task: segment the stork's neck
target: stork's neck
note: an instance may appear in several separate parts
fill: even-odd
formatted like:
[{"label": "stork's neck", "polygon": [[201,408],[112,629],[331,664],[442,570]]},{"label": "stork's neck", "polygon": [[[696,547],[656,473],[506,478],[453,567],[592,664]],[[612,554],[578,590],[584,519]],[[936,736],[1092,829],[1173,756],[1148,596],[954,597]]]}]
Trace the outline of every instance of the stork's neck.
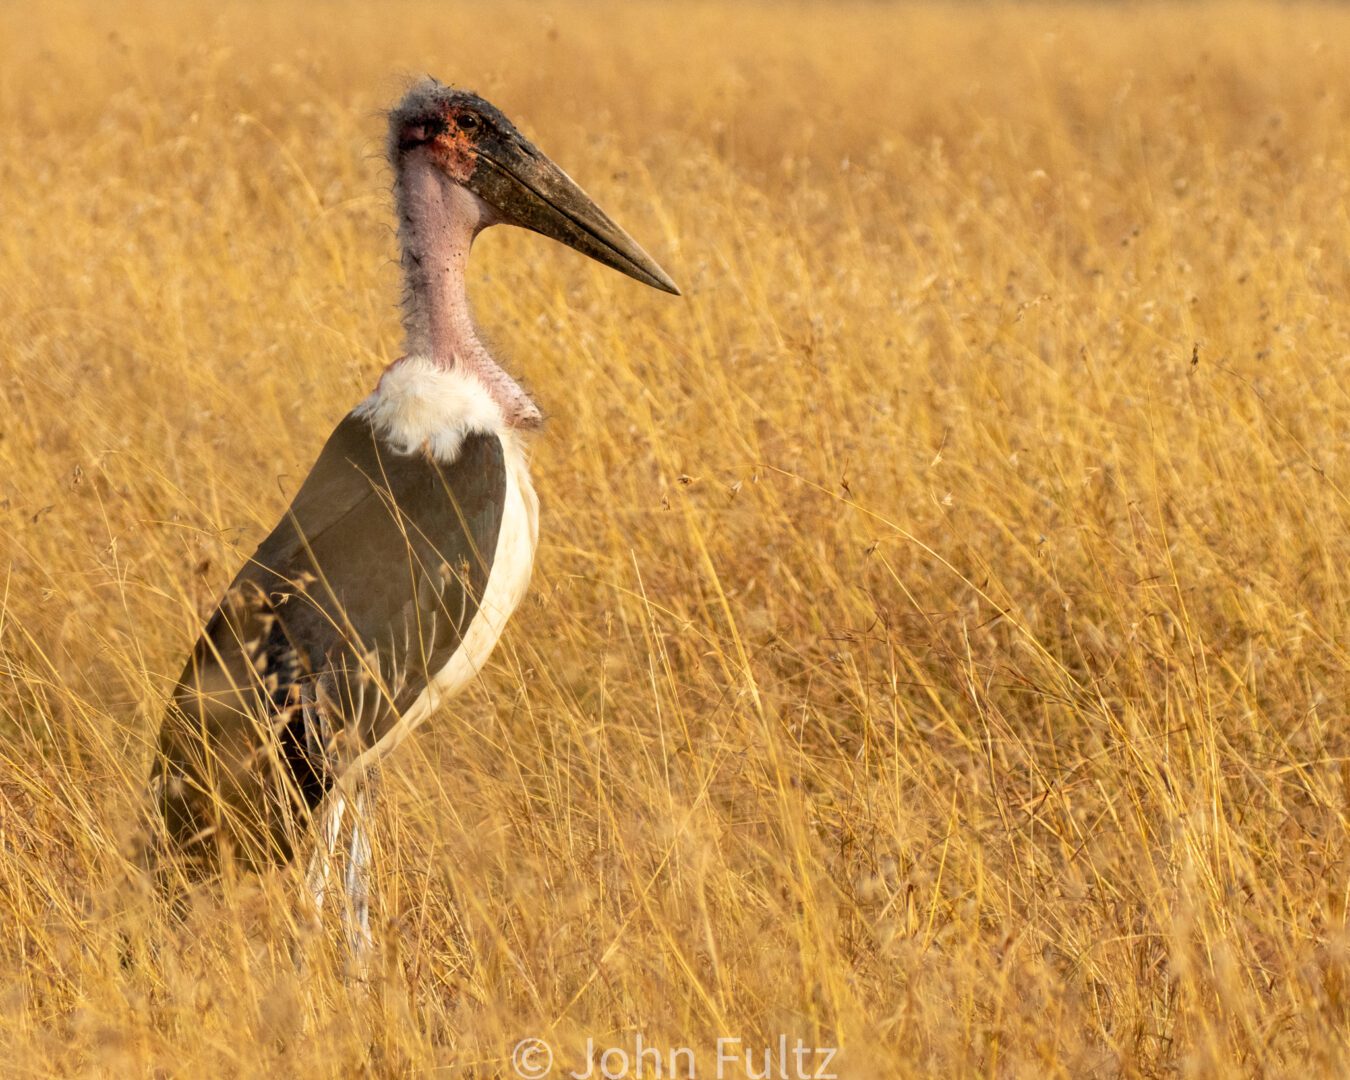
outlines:
[{"label": "stork's neck", "polygon": [[489,208],[474,193],[452,181],[424,155],[414,152],[405,158],[396,187],[405,284],[404,317],[406,355],[426,357],[444,369],[471,374],[483,383],[512,427],[532,427],[540,424],[540,413],[526,392],[493,358],[479,337],[469,309],[466,286],[468,260],[474,237],[493,220]]}]

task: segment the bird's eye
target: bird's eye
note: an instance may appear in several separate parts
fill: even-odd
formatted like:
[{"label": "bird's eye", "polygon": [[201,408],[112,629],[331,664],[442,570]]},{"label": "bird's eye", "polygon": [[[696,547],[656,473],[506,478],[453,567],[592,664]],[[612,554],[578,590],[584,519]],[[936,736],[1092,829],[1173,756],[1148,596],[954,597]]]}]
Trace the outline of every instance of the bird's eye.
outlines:
[{"label": "bird's eye", "polygon": [[456,119],[459,127],[464,130],[472,130],[478,127],[479,123],[479,118],[474,114],[468,113],[458,115]]}]

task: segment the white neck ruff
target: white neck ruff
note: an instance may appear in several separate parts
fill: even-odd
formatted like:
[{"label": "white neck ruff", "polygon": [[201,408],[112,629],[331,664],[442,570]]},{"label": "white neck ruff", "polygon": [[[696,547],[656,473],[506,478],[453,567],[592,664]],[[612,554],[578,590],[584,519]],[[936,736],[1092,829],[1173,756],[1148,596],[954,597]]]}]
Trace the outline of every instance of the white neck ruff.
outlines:
[{"label": "white neck ruff", "polygon": [[472,433],[503,435],[508,426],[500,406],[472,370],[447,369],[424,356],[409,356],[395,363],[383,374],[375,391],[357,406],[354,414],[365,419],[396,451],[406,454],[424,452],[442,464],[451,464],[458,456],[465,438]]}]

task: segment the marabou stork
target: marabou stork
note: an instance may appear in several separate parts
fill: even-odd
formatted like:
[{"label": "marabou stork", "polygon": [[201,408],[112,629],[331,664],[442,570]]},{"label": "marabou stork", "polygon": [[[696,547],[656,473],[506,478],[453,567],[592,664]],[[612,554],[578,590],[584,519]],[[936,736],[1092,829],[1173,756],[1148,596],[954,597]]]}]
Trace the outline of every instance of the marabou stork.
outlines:
[{"label": "marabou stork", "polygon": [[487,100],[428,78],[415,85],[390,114],[388,152],[394,173],[404,279],[405,355],[384,371],[375,390],[338,424],[284,516],[233,580],[186,663],[161,728],[150,788],[159,812],[153,854],[162,875],[174,864],[196,878],[213,874],[232,858],[257,867],[289,861],[312,820],[320,823],[308,884],[322,906],[332,853],[350,800],[353,821],[346,885],[355,943],[368,943],[365,771],[478,674],[527,588],[537,541],[537,501],[527,468],[527,441],[542,419],[530,396],[492,357],[475,330],[466,295],[466,270],[472,242],[485,227],[503,222],[540,232],[657,289],[679,295],[671,277]]}]

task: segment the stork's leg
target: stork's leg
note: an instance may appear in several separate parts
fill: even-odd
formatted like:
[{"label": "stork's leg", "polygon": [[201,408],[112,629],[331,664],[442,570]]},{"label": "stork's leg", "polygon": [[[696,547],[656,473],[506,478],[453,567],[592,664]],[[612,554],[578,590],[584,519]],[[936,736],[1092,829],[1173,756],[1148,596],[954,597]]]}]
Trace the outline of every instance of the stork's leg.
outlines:
[{"label": "stork's leg", "polygon": [[[317,834],[314,850],[307,869],[306,883],[317,913],[321,913],[326,899],[332,870],[333,856],[340,833],[347,800],[345,792],[339,787],[330,787],[316,814]],[[305,753],[310,767],[329,777],[336,776],[339,764],[334,753],[334,743],[329,714],[320,704],[317,684],[306,680],[299,686],[303,707],[303,732]]]},{"label": "stork's leg", "polygon": [[321,912],[325,901],[332,869],[332,861],[346,805],[345,795],[335,788],[326,800],[319,818],[319,835],[307,869],[306,882],[317,912]]},{"label": "stork's leg", "polygon": [[377,788],[377,774],[370,770],[358,781],[353,798],[352,832],[346,871],[348,938],[350,948],[359,969],[363,974],[373,943],[370,927],[371,866],[372,858],[370,839]]}]

